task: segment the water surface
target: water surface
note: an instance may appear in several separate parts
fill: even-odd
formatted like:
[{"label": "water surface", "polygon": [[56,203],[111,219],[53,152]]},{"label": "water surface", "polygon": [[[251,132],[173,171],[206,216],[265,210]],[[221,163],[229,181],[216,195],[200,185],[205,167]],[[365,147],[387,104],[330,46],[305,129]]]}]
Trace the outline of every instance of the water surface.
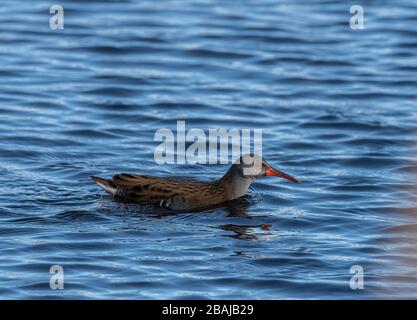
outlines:
[{"label": "water surface", "polygon": [[[395,6],[385,1],[362,1],[365,11],[365,30],[350,30],[350,1],[59,1],[65,10],[65,30],[49,29],[49,1],[3,1],[0,10],[0,229],[0,297],[8,299],[27,298],[68,298],[147,299],[163,298],[300,299],[417,298],[417,245],[416,192],[417,4],[412,0],[395,1]],[[155,131],[161,128],[175,129],[177,120],[186,120],[188,128],[263,128],[263,155],[273,164],[303,181],[298,185],[271,178],[255,182],[247,198],[229,206],[202,212],[160,216],[135,205],[115,202],[90,181],[89,175],[109,177],[118,171],[207,179],[219,178],[228,168],[224,165],[157,165],[153,159]],[[49,268],[56,263],[65,269],[65,290],[49,289]],[[365,290],[352,290],[349,285],[352,265],[361,265],[365,272]]]}]

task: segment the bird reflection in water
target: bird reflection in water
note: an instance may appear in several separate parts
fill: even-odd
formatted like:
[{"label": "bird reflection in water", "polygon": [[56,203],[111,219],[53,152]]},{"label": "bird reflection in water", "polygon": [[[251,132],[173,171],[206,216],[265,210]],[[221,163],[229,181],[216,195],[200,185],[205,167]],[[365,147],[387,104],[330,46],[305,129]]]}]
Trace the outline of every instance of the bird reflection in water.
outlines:
[{"label": "bird reflection in water", "polygon": [[[271,225],[269,224],[246,225],[228,224],[218,226],[220,229],[233,232],[235,234],[225,235],[225,236],[243,240],[259,240],[259,235],[264,234],[264,232],[260,233],[259,229],[266,231],[270,229]],[[245,196],[238,199],[231,201],[227,202],[226,208],[229,213],[229,217],[249,218],[250,217],[247,212],[248,207],[254,203],[249,196]]]},{"label": "bird reflection in water", "polygon": [[[249,219],[254,218],[247,211],[248,207],[255,204],[256,200],[254,196],[245,195],[243,197],[221,204],[193,210],[188,210],[187,212],[156,208],[153,206],[127,203],[123,201],[115,201],[110,198],[104,197],[102,199],[102,204],[108,214],[111,212],[118,215],[128,215],[132,217],[135,213],[142,215],[146,212],[147,217],[152,217],[157,219],[161,219],[165,217],[173,216],[190,213],[191,214],[201,214],[213,212],[219,210],[224,210],[228,213],[227,217]],[[212,225],[211,227],[231,232],[234,234],[227,234],[222,236],[230,237],[242,240],[259,240],[260,236],[271,234],[267,231],[271,228],[271,224],[258,224],[260,223],[251,225],[233,224]]]}]

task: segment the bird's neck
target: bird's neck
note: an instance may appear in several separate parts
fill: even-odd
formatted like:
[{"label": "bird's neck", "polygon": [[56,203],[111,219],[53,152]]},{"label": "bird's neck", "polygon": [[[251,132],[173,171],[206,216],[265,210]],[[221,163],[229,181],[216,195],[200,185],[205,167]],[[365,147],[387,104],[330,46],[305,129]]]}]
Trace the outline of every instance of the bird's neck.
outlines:
[{"label": "bird's neck", "polygon": [[233,165],[226,173],[226,174],[216,182],[222,184],[225,189],[227,193],[228,200],[232,200],[244,196],[247,192],[253,180],[248,178],[242,177]]}]

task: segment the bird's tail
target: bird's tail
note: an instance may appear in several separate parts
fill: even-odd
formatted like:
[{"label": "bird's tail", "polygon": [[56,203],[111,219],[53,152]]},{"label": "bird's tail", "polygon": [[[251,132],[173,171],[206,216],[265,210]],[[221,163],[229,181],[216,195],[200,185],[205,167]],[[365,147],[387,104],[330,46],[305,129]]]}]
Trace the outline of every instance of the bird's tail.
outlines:
[{"label": "bird's tail", "polygon": [[94,181],[109,194],[114,195],[116,192],[117,187],[114,184],[111,180],[109,180],[94,176],[91,176],[91,179]]}]

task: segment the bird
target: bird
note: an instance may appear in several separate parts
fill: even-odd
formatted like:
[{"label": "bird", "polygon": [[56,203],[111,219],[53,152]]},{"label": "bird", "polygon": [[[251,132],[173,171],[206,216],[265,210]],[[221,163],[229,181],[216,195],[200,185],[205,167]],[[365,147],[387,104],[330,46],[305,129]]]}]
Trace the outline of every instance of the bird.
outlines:
[{"label": "bird", "polygon": [[274,168],[265,160],[261,156],[255,155],[247,154],[237,159],[231,166],[227,172],[219,179],[210,181],[201,181],[167,177],[161,177],[135,174],[131,173],[120,173],[115,175],[110,179],[105,179],[95,176],[91,176],[91,179],[97,183],[104,190],[115,198],[122,201],[143,204],[151,204],[163,208],[174,210],[182,210],[202,208],[220,204],[243,197],[247,192],[250,186],[256,179],[267,176],[276,176],[290,181],[296,183],[300,182],[292,176]]}]

